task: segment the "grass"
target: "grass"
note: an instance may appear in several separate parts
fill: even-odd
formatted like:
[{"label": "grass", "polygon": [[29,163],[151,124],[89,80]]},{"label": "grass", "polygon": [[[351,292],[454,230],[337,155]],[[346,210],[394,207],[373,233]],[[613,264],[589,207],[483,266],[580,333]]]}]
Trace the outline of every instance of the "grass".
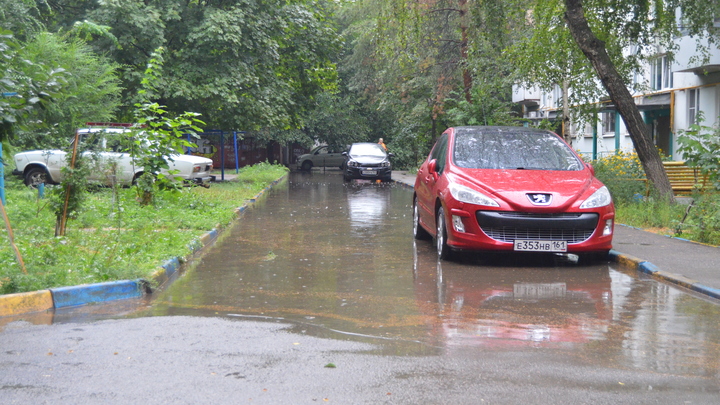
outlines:
[{"label": "grass", "polygon": [[670,204],[651,197],[644,197],[647,193],[646,183],[639,180],[645,177],[637,154],[620,152],[592,162],[596,175],[610,190],[616,205],[616,222],[671,236],[678,236],[694,241],[712,245],[720,245],[720,195],[717,190],[707,190],[703,193],[698,193],[692,196],[692,204]]},{"label": "grass", "polygon": [[12,248],[7,231],[0,234],[0,294],[40,290],[50,288],[125,279],[150,278],[167,259],[188,255],[190,246],[201,236],[218,225],[228,225],[236,216],[235,209],[286,173],[286,168],[276,165],[260,164],[242,169],[236,180],[213,184],[208,188],[199,187],[185,188],[181,193],[159,192],[154,206],[142,207],[135,201],[136,195],[133,189],[119,189],[115,197],[112,189],[104,188],[91,193],[77,219],[68,221],[66,237],[54,237],[55,217],[46,199],[38,199],[38,192],[11,178],[6,179],[6,208],[14,233],[14,241],[24,261],[27,273],[23,273]]}]

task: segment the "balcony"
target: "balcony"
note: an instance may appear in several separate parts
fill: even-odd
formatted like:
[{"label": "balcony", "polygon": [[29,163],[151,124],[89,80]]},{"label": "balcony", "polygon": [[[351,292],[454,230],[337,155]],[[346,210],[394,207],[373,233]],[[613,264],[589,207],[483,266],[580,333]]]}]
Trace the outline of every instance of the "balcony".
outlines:
[{"label": "balcony", "polygon": [[[709,60],[705,61],[693,60],[693,57],[699,56],[697,49],[696,39],[685,36],[680,38],[678,50],[675,56],[675,71],[682,72],[690,72],[701,75],[708,73],[716,72],[720,71],[720,50],[717,45],[711,45],[709,51]],[[700,42],[704,46],[708,46],[707,39]]]},{"label": "balcony", "polygon": [[512,102],[521,104],[527,106],[538,106],[540,101],[541,95],[540,89],[538,87],[526,88],[522,86],[518,85],[513,85]]}]

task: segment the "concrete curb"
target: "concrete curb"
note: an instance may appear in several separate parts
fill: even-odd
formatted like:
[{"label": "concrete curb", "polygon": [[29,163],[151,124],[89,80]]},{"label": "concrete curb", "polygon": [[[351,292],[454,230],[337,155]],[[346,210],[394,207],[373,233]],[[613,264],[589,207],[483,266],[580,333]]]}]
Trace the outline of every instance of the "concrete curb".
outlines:
[{"label": "concrete curb", "polygon": [[668,272],[662,270],[650,262],[628,255],[619,252],[611,249],[609,256],[611,260],[629,268],[648,275],[655,279],[678,285],[690,290],[716,299],[720,299],[720,290],[712,287],[706,286],[695,280]]},{"label": "concrete curb", "polygon": [[[68,287],[53,288],[39,291],[23,293],[0,295],[0,317],[13,316],[61,308],[65,308],[110,301],[141,297],[152,292],[149,281],[142,279],[136,280],[125,280]],[[214,229],[210,230],[188,245],[189,254],[184,257],[173,257],[164,262],[156,273],[150,277],[156,285],[161,286],[169,282],[175,274],[181,271],[182,264],[188,261],[190,257],[202,249],[212,244],[218,237],[223,227],[219,225]],[[284,175],[271,183],[252,198],[245,201],[242,206],[235,209],[235,213],[238,217],[246,210],[248,206],[254,203],[268,191],[288,177]]]}]

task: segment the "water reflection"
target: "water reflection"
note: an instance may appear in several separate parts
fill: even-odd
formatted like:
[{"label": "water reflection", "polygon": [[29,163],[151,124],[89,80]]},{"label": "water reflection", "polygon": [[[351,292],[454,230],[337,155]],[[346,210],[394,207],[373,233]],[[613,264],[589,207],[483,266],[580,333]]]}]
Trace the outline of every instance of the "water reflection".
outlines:
[{"label": "water reflection", "polygon": [[347,195],[350,223],[353,230],[359,232],[381,225],[387,221],[387,209],[390,193],[378,184],[366,183],[351,183],[348,187]]},{"label": "water reflection", "polygon": [[431,333],[437,345],[449,347],[470,345],[501,346],[531,345],[536,346],[586,342],[603,338],[612,317],[612,301],[611,280],[607,266],[578,267],[562,258],[541,258],[531,267],[517,266],[516,257],[495,257],[482,267],[445,261],[437,261],[432,253],[417,251],[426,247],[424,243],[415,243],[414,279],[416,298],[420,306],[428,317]]}]

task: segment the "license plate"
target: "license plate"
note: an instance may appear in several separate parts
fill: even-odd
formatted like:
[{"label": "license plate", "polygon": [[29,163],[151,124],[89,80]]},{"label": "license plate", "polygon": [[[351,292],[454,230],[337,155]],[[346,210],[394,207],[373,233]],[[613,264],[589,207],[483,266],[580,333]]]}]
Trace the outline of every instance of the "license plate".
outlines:
[{"label": "license plate", "polygon": [[373,170],[365,170],[361,172],[363,173],[361,174],[366,175],[377,175],[377,171]]},{"label": "license plate", "polygon": [[545,252],[567,252],[567,241],[554,241],[532,240],[514,240],[514,251],[522,251]]},{"label": "license plate", "polygon": [[544,298],[562,298],[566,296],[566,289],[567,291],[566,283],[558,282],[560,283],[522,283],[514,284],[513,295],[516,298],[529,298],[533,299]]}]

